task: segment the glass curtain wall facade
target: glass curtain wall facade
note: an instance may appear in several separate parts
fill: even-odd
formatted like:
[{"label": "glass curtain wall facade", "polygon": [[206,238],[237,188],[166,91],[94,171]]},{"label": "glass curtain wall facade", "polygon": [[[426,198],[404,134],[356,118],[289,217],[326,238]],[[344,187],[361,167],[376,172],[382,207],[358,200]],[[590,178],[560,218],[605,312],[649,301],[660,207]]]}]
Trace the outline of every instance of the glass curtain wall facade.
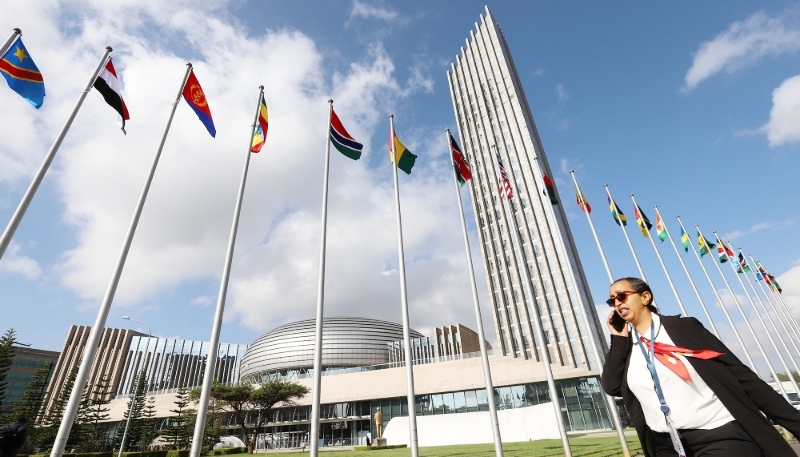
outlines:
[{"label": "glass curtain wall facade", "polygon": [[[562,204],[554,206],[544,194],[543,172],[553,177],[507,44],[500,28],[487,9],[447,74],[459,133],[473,176],[469,185],[492,304],[496,332],[504,355],[539,360],[539,341],[535,341],[533,313],[538,313],[541,318],[552,364],[597,369],[589,338],[595,338],[599,348],[605,348],[599,322]],[[524,258],[518,258],[514,246],[517,241],[498,191],[498,180],[495,171],[496,153],[503,159],[514,193],[510,205],[522,238]],[[525,295],[523,268],[530,273],[533,298]]]},{"label": "glass curtain wall facade", "polygon": [[[148,393],[167,392],[183,387],[192,388],[202,384],[210,343],[205,342],[177,339],[151,338],[144,336],[134,336],[131,340],[121,379],[116,392],[118,397],[132,394],[135,388],[137,374],[144,370],[146,374],[145,381]],[[215,370],[215,380],[222,383],[234,383],[238,381],[239,373],[239,362],[247,349],[248,345],[220,343]]]}]

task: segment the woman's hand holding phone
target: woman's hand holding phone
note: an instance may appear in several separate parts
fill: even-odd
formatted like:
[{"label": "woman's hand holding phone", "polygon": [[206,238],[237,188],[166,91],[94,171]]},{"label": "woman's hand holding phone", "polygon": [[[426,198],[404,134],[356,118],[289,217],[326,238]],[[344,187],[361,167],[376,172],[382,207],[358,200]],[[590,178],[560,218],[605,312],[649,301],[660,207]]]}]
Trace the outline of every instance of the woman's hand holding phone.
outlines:
[{"label": "woman's hand holding phone", "polygon": [[616,311],[617,310],[612,310],[607,320],[607,324],[611,334],[612,335],[627,337],[629,334],[627,323]]}]

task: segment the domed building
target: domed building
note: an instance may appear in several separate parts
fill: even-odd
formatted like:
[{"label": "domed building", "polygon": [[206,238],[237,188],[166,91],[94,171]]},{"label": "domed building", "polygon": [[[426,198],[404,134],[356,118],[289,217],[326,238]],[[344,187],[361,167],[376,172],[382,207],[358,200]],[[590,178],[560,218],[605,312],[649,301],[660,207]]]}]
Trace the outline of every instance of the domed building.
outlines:
[{"label": "domed building", "polygon": [[[340,373],[363,371],[391,362],[387,344],[403,340],[403,329],[401,324],[374,319],[357,317],[326,317],[324,320],[322,366],[327,374],[334,372]],[[240,364],[240,380],[244,382],[260,383],[272,379],[301,379],[311,375],[314,363],[315,329],[315,319],[309,319],[282,325],[264,334],[252,343],[242,358]],[[410,330],[411,339],[423,338],[422,334],[414,330]]]}]

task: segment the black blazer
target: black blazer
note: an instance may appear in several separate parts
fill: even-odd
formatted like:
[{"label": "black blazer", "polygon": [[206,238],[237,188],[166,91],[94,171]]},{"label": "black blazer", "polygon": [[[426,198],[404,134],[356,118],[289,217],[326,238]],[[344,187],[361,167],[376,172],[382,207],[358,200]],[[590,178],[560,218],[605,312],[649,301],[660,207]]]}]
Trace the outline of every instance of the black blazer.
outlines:
[{"label": "black blazer", "polygon": [[[716,359],[704,360],[687,357],[688,361],[741,426],[760,447],[767,457],[784,457],[796,454],[767,418],[784,427],[796,436],[800,436],[800,413],[749,368],[742,363],[721,341],[712,334],[695,318],[682,318],[678,316],[660,316],[663,327],[677,346],[689,349],[710,349],[724,354]],[[656,457],[653,431],[647,426],[640,402],[628,388],[627,373],[633,346],[631,338],[612,335],[610,352],[605,363],[601,381],[604,391],[611,396],[622,397],[625,405],[635,427],[644,452],[647,457]]]}]

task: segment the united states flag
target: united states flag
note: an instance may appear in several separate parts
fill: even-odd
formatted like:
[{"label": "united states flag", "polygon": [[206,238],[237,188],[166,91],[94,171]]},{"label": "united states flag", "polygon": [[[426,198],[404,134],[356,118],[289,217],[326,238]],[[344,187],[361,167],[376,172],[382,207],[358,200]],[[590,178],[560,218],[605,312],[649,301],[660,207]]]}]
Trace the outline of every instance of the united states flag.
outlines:
[{"label": "united states flag", "polygon": [[509,199],[513,197],[513,191],[509,180],[501,159],[499,155],[497,157],[500,173],[500,177],[498,180],[501,198],[507,198]]}]

